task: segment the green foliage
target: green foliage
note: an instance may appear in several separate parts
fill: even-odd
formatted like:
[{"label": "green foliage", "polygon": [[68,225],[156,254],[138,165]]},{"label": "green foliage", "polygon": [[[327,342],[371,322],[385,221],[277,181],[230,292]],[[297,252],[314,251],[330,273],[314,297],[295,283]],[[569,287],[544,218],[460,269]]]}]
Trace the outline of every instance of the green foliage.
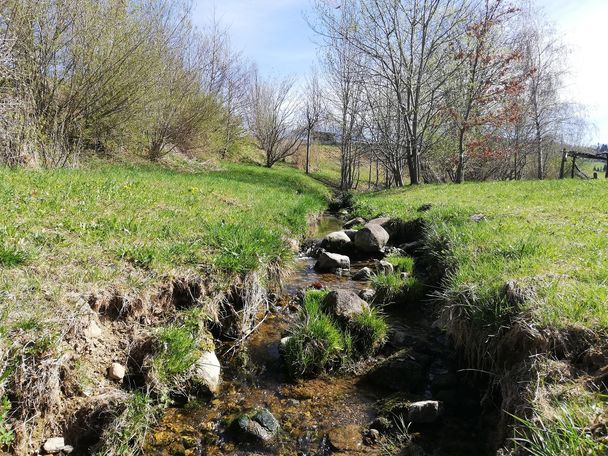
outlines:
[{"label": "green foliage", "polygon": [[413,276],[402,277],[400,272],[394,272],[389,274],[378,274],[372,277],[372,285],[376,291],[376,295],[374,301],[383,305],[399,304],[404,303],[409,303],[423,298],[423,293],[422,284]]},{"label": "green foliage", "polygon": [[349,325],[349,329],[353,339],[353,347],[357,352],[368,355],[373,353],[386,342],[388,331],[388,325],[383,315],[381,315],[377,309],[371,308],[356,316]]},{"label": "green foliage", "polygon": [[4,396],[0,398],[0,449],[7,446],[11,444],[15,438],[14,433],[10,427],[7,422],[11,407],[10,400]]},{"label": "green foliage", "polygon": [[347,324],[341,325],[323,311],[322,302],[327,293],[326,291],[308,290],[304,296],[298,322],[290,329],[288,342],[283,348],[284,359],[290,373],[294,377],[306,377],[313,376],[335,369],[360,357],[370,355],[385,342],[388,330],[388,326],[383,316],[375,309],[364,312]]},{"label": "green foliage", "polygon": [[341,357],[345,349],[344,335],[332,319],[321,311],[321,302],[327,293],[323,291],[307,291],[304,297],[303,304],[298,323],[290,329],[289,339],[283,348],[284,359],[291,375],[295,377],[305,377],[317,375],[325,370],[333,368],[340,364]]},{"label": "green foliage", "polygon": [[396,255],[390,255],[385,260],[394,266],[394,270],[397,272],[402,272],[412,274],[414,269],[414,260],[412,257]]}]

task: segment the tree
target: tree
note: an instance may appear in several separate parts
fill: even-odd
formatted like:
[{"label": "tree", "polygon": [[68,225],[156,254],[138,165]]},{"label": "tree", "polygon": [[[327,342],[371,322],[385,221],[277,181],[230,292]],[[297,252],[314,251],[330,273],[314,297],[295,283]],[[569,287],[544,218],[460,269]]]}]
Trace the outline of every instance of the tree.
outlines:
[{"label": "tree", "polygon": [[451,95],[449,111],[455,122],[458,135],[458,163],[455,181],[461,184],[465,180],[466,146],[467,135],[470,130],[487,125],[497,126],[512,119],[513,112],[505,99],[515,97],[521,89],[522,80],[526,76],[516,72],[516,62],[520,57],[519,53],[508,46],[509,35],[505,25],[518,11],[504,4],[503,0],[484,0],[474,13],[473,19],[465,25],[465,32],[453,43],[455,72],[450,80]]},{"label": "tree", "polygon": [[256,142],[258,147],[266,153],[266,165],[269,169],[277,162],[295,154],[302,142],[303,129],[295,121],[298,107],[292,97],[293,81],[287,79],[281,80],[263,80],[256,71],[252,79],[248,102],[247,123],[250,131]]},{"label": "tree", "polygon": [[324,109],[323,102],[323,94],[321,88],[317,71],[315,70],[308,79],[305,91],[306,99],[304,109],[306,140],[306,150],[305,173],[310,174],[310,160],[311,138],[313,131],[319,123]]}]

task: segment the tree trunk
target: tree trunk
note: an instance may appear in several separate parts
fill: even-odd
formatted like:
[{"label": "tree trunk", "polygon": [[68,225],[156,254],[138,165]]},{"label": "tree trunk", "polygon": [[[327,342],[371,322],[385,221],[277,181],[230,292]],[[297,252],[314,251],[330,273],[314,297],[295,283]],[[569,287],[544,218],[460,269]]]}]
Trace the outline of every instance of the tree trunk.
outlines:
[{"label": "tree trunk", "polygon": [[538,170],[537,168],[538,174],[538,179],[543,180],[545,175],[544,168],[544,161],[542,143],[542,137],[539,123],[537,121],[536,126],[536,140],[537,156],[538,164],[537,162]]},{"label": "tree trunk", "polygon": [[465,132],[462,128],[459,133],[459,140],[458,151],[459,157],[456,179],[456,183],[464,183],[464,165],[465,155],[464,144]]},{"label": "tree trunk", "polygon": [[305,171],[306,172],[304,173],[309,174],[310,170],[309,171],[310,155],[310,151],[311,135],[311,131],[309,128],[307,131],[306,156]]}]

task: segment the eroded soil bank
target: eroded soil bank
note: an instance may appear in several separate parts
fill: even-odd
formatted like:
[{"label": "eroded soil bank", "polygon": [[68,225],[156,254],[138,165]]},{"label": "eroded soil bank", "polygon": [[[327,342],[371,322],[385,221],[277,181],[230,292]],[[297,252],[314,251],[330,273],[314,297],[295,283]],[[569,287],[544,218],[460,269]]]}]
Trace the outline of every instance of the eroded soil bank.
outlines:
[{"label": "eroded soil bank", "polygon": [[[280,354],[281,340],[298,313],[298,294],[307,287],[360,290],[370,288],[370,283],[351,280],[349,275],[319,274],[313,268],[314,260],[302,253],[284,287],[284,295],[275,301],[267,317],[238,356],[223,356],[224,369],[222,391],[213,399],[168,410],[148,436],[145,454],[232,455],[261,454],[308,455],[355,454],[479,455],[492,454],[491,435],[497,415],[490,398],[485,397],[482,411],[481,387],[474,376],[460,368],[458,359],[442,332],[433,324],[436,316],[428,302],[400,302],[384,309],[390,327],[388,342],[374,357],[342,371],[314,379],[293,381],[289,378]],[[232,421],[245,411],[265,408],[277,418],[282,428],[273,443],[261,444],[241,441],[231,430]],[[399,414],[408,403],[424,400],[441,401],[443,414],[431,424],[399,425]],[[342,221],[328,214],[320,220],[314,236],[319,238],[342,228]],[[371,264],[370,258],[351,263],[352,273]],[[399,440],[406,432],[412,440]]]}]

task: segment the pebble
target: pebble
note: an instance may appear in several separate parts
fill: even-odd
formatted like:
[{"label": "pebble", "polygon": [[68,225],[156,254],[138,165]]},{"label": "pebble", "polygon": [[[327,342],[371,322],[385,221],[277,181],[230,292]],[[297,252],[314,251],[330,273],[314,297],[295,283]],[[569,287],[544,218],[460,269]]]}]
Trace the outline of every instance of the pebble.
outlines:
[{"label": "pebble", "polygon": [[123,380],[126,374],[126,370],[125,367],[118,363],[112,363],[111,367],[110,367],[108,372],[109,376],[112,380],[121,381]]},{"label": "pebble", "polygon": [[63,437],[54,437],[46,440],[43,446],[43,449],[46,454],[53,454],[61,452],[66,447],[65,442]]}]

